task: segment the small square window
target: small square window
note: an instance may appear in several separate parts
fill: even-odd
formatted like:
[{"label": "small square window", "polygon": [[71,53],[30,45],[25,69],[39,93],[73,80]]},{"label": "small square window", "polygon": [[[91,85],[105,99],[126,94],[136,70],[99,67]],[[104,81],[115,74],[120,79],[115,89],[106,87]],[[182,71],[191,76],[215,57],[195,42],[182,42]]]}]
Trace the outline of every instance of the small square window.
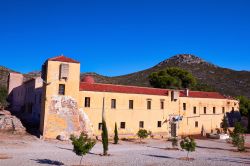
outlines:
[{"label": "small square window", "polygon": [[85,107],[90,107],[90,97],[85,97]]},{"label": "small square window", "polygon": [[157,122],[157,127],[160,128],[161,128],[162,124],[162,122],[160,121]]},{"label": "small square window", "polygon": [[195,121],[195,126],[197,129],[198,125],[198,121]]},{"label": "small square window", "polygon": [[140,121],[139,124],[139,128],[144,128],[144,121]]},{"label": "small square window", "polygon": [[125,122],[121,122],[120,124],[120,128],[123,129],[125,129],[126,125],[126,123]]},{"label": "small square window", "polygon": [[116,109],[116,99],[111,99],[111,107],[112,109]]}]

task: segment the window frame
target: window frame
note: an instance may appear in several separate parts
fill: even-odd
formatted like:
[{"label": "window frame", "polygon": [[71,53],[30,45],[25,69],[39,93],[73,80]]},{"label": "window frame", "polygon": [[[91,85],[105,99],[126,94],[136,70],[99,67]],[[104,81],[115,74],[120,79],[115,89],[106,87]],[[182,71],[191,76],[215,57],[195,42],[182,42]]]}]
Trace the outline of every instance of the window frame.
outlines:
[{"label": "window frame", "polygon": [[203,107],[203,113],[206,114],[207,114],[207,107]]},{"label": "window frame", "polygon": [[157,127],[160,128],[162,127],[162,121],[157,121]]},{"label": "window frame", "polygon": [[195,121],[195,128],[198,128],[199,126],[199,125],[198,121]]},{"label": "window frame", "polygon": [[152,108],[152,100],[147,100],[147,110],[151,110]]},{"label": "window frame", "polygon": [[129,109],[132,110],[134,109],[134,100],[129,100]]},{"label": "window frame", "polygon": [[[65,95],[65,84],[59,84],[58,91],[58,95]],[[62,94],[61,91],[61,90],[63,90]],[[63,88],[63,89],[60,88],[64,87]]]},{"label": "window frame", "polygon": [[197,112],[197,107],[195,105],[193,108],[193,114],[196,114]]},{"label": "window frame", "polygon": [[120,122],[120,129],[126,129],[126,122]]},{"label": "window frame", "polygon": [[143,129],[144,127],[144,121],[139,121],[139,128]]},{"label": "window frame", "polygon": [[91,98],[89,97],[85,97],[84,106],[86,108],[90,108],[91,104]]},{"label": "window frame", "polygon": [[116,99],[111,99],[111,109],[116,109]]}]

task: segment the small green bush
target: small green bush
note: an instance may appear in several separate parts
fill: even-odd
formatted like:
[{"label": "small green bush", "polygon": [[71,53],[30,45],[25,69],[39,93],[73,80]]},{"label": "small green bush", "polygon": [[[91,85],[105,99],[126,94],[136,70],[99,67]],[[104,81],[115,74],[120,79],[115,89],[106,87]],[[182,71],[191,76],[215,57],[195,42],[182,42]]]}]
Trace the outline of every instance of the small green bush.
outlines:
[{"label": "small green bush", "polygon": [[233,132],[231,134],[232,141],[233,145],[235,145],[237,147],[238,151],[245,151],[245,146],[244,148],[245,143],[245,139],[244,135],[243,135],[246,130],[241,124],[240,122],[236,122],[234,128]]},{"label": "small green bush", "polygon": [[95,140],[88,138],[88,136],[83,134],[81,134],[78,139],[76,136],[72,135],[71,134],[70,140],[72,141],[73,149],[73,151],[77,154],[75,155],[82,156],[80,161],[80,165],[81,165],[82,159],[84,155],[85,155],[95,146],[96,142]]},{"label": "small green bush", "polygon": [[140,139],[140,141],[141,143],[143,138],[144,139],[148,137],[149,135],[148,131],[144,129],[140,129],[137,133],[137,135]]},{"label": "small green bush", "polygon": [[174,138],[171,138],[170,140],[172,144],[173,149],[174,148],[178,146],[178,140],[175,136]]},{"label": "small green bush", "polygon": [[195,151],[196,145],[196,143],[193,138],[192,138],[187,137],[183,139],[180,143],[181,148],[187,151],[187,159],[190,151],[191,152]]}]

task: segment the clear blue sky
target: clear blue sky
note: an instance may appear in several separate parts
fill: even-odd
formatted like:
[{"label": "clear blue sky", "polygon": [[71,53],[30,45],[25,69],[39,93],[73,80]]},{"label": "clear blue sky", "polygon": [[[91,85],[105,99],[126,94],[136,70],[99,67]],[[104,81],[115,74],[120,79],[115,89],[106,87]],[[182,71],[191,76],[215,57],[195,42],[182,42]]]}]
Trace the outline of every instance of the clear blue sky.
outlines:
[{"label": "clear blue sky", "polygon": [[0,0],[0,64],[18,71],[25,72],[40,70],[40,66],[47,58],[63,54],[78,60],[82,63],[81,68],[82,72],[91,71],[110,76],[125,74],[145,69],[149,67],[153,66],[163,60],[180,53],[189,53],[194,54],[208,61],[224,67],[231,68],[238,70],[250,70],[250,0],[179,0],[115,0],[113,1],[107,0],[6,0]]}]

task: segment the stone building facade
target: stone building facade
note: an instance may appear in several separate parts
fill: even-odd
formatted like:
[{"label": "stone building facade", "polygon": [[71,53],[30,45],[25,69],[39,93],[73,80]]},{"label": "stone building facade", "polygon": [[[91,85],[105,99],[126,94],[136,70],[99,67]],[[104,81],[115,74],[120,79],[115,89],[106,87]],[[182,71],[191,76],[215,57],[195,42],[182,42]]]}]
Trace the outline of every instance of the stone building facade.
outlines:
[{"label": "stone building facade", "polygon": [[[119,134],[125,136],[135,135],[138,130],[142,128],[152,131],[153,135],[166,136],[168,137],[173,136],[190,135],[199,134],[203,131],[209,133],[219,128],[224,114],[229,115],[239,110],[239,102],[231,98],[228,98],[216,92],[206,92],[183,90],[160,89],[143,87],[117,85],[96,83],[92,77],[88,76],[80,81],[80,62],[64,56],[58,56],[49,59],[43,64],[42,77],[41,79],[43,84],[39,89],[42,95],[41,104],[41,110],[37,109],[40,115],[40,131],[44,138],[55,138],[59,135],[64,135],[77,134],[84,132],[92,136],[101,134],[102,120],[102,113],[105,112],[107,126],[109,134],[113,134],[115,123],[117,123]],[[233,119],[228,121],[233,124]],[[32,108],[38,108],[34,104]]]}]

